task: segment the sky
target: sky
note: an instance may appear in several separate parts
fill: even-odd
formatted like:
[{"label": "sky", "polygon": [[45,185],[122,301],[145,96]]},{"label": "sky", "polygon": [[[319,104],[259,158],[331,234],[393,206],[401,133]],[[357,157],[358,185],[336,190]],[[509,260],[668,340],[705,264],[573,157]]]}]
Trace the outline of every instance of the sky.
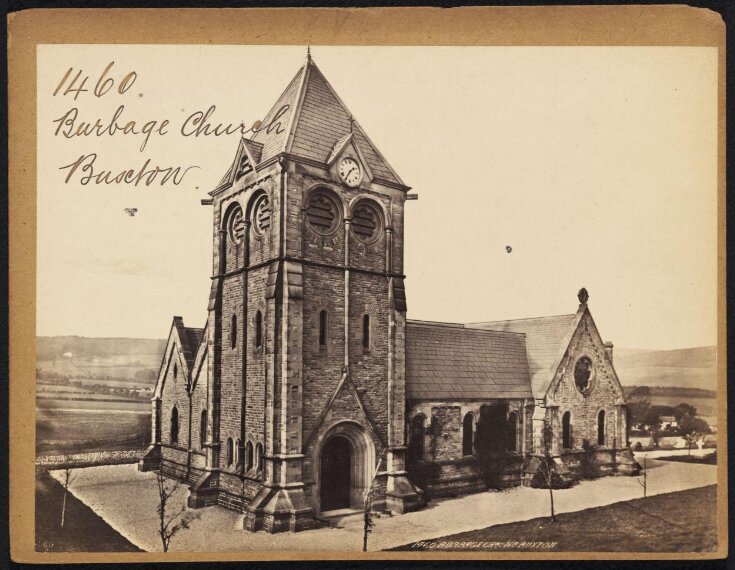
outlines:
[{"label": "sky", "polygon": [[[716,344],[717,156],[717,55],[716,48],[674,47],[311,47],[315,62],[387,160],[420,198],[406,203],[405,267],[409,319],[468,322],[574,313],[578,307],[577,292],[583,285],[590,292],[589,306],[604,339],[626,348],[669,349]],[[211,123],[250,124],[263,117],[305,60],[305,46],[147,46],[57,45],[38,48],[37,335],[166,338],[173,314],[182,316],[188,327],[204,325],[212,270],[212,207],[200,205],[233,161],[239,134],[184,138],[179,130],[186,117],[215,105]],[[150,165],[192,167],[177,185],[80,184],[82,172],[62,168],[95,152],[94,170],[138,170],[148,158]],[[164,135],[152,133],[142,152],[143,134],[62,137],[59,120],[76,107],[78,121],[108,121],[123,104],[122,122],[169,121]],[[109,62],[113,88],[97,97],[92,89]],[[79,69],[89,78],[82,92],[63,92]],[[122,79],[132,70],[137,75],[125,85]],[[74,70],[53,96],[69,67]],[[133,217],[124,208],[138,208]]]}]

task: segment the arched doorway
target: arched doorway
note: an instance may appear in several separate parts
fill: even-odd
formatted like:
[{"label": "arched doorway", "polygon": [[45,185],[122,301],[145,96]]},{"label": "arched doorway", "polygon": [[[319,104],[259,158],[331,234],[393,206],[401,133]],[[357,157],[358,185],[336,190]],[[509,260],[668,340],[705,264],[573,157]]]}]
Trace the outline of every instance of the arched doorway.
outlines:
[{"label": "arched doorway", "polygon": [[322,448],[320,463],[320,499],[322,512],[347,508],[351,507],[352,470],[354,461],[352,444],[347,438],[340,436],[332,436]]}]

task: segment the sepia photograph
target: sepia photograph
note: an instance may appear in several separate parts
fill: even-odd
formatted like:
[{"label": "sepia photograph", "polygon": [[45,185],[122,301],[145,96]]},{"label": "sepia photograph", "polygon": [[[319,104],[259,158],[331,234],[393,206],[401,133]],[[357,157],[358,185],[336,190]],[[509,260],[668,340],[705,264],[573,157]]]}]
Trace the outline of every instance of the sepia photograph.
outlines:
[{"label": "sepia photograph", "polygon": [[247,45],[232,37],[232,45],[155,43],[39,43],[35,49],[35,378],[10,382],[30,384],[35,438],[34,546],[36,554],[72,553],[243,553],[418,556],[424,553],[472,553],[485,558],[564,553],[715,555],[726,547],[722,487],[725,466],[720,287],[719,100],[720,54],[717,47],[678,45],[331,45],[325,42]]}]

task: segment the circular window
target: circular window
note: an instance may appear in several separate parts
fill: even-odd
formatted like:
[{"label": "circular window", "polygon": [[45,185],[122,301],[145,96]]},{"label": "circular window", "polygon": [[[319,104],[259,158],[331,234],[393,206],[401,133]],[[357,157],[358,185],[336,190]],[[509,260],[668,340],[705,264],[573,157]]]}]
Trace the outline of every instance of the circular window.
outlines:
[{"label": "circular window", "polygon": [[228,222],[228,232],[230,240],[235,244],[240,244],[243,238],[245,226],[242,211],[238,206],[234,211],[231,212]]},{"label": "circular window", "polygon": [[381,217],[376,207],[368,202],[362,201],[354,210],[352,220],[352,228],[353,232],[358,239],[365,243],[370,243],[375,241],[380,235],[382,230],[381,223]]},{"label": "circular window", "polygon": [[590,357],[583,356],[577,360],[574,371],[575,384],[578,390],[583,393],[589,392],[591,390],[594,377],[594,367]]},{"label": "circular window", "polygon": [[324,193],[319,192],[312,195],[307,206],[307,219],[310,226],[317,234],[326,235],[333,233],[337,228],[340,221],[339,210],[335,201]]},{"label": "circular window", "polygon": [[271,222],[271,210],[267,195],[263,194],[257,198],[252,211],[252,219],[251,223],[257,234],[262,235],[270,228]]}]

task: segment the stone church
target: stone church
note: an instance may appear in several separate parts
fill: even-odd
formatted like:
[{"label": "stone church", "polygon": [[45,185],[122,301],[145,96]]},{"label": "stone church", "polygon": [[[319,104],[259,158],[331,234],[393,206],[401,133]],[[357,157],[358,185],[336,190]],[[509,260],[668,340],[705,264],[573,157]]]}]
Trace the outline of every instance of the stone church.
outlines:
[{"label": "stone church", "polygon": [[586,290],[580,290],[578,310],[568,315],[520,320],[460,324],[408,321],[403,269],[404,204],[415,196],[365,133],[309,55],[251,139],[241,139],[231,167],[203,204],[213,207],[213,262],[207,320],[203,328],[188,328],[180,317],[174,317],[154,394],[152,441],[138,467],[142,470],[159,470],[190,485],[189,507],[220,505],[243,512],[245,529],[275,532],[311,529],[324,518],[363,509],[368,500],[372,509],[402,513],[421,508],[429,499],[522,484],[544,485],[539,476],[541,461],[553,461],[556,485],[567,485],[582,477],[637,473],[638,468],[627,445],[626,401],[613,365],[613,346],[602,340],[588,308]]}]

